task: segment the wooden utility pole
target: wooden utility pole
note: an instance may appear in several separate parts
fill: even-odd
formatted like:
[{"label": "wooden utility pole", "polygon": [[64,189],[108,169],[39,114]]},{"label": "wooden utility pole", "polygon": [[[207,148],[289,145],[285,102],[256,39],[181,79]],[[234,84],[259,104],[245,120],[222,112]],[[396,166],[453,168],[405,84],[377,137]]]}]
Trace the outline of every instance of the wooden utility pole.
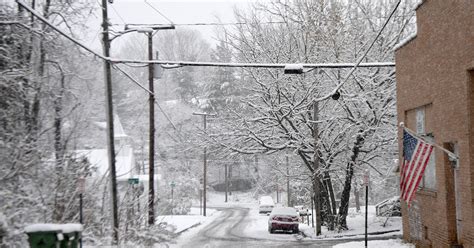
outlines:
[{"label": "wooden utility pole", "polygon": [[[155,173],[154,169],[155,163],[155,113],[154,105],[155,103],[154,82],[154,78],[158,75],[155,75],[155,69],[154,64],[150,63],[148,66],[149,96],[149,171],[148,169],[149,177],[148,206],[148,225],[154,225],[155,220],[154,216],[155,212],[155,208],[154,206],[155,200],[154,177]],[[135,31],[146,34],[148,39],[148,59],[153,61],[153,36],[155,30],[169,29],[173,29],[176,27],[173,25],[165,25],[143,24],[136,24],[132,25],[126,25],[125,29],[129,31],[127,32]]]},{"label": "wooden utility pole", "polygon": [[[203,216],[206,216],[206,209],[207,189],[207,148],[208,147],[204,146],[203,157],[203,197],[202,195],[203,203]],[[215,116],[215,114],[199,113],[193,113],[193,115],[199,115],[203,116],[203,127],[204,131],[206,130],[207,126],[207,116]]]},{"label": "wooden utility pole", "polygon": [[312,179],[313,181],[314,199],[316,223],[316,227],[315,229],[316,235],[321,235],[321,218],[320,191],[319,160],[317,142],[318,144],[318,123],[317,125],[318,117],[318,102],[313,101],[313,127],[314,149],[313,163],[314,167],[313,177]]},{"label": "wooden utility pole", "polygon": [[[153,64],[148,64],[148,69],[149,89],[150,93],[149,94],[149,173],[149,181],[148,204],[148,225],[154,225],[154,200],[155,196],[154,187],[154,169],[155,161],[154,163],[155,147],[155,129],[154,106],[155,101],[154,92],[154,68]],[[153,61],[153,31],[147,32],[148,40],[148,59]]]},{"label": "wooden utility pole", "polygon": [[[118,245],[119,236],[118,231],[119,226],[117,200],[117,186],[116,177],[115,154],[114,139],[113,112],[112,89],[111,65],[109,60],[104,60],[104,70],[106,94],[106,102],[107,130],[108,152],[108,160],[110,172],[111,195],[112,207],[113,239],[112,241],[113,245]],[[110,49],[109,30],[107,6],[107,0],[102,0],[102,25],[103,31],[102,38],[104,57],[109,58],[110,56]]]}]

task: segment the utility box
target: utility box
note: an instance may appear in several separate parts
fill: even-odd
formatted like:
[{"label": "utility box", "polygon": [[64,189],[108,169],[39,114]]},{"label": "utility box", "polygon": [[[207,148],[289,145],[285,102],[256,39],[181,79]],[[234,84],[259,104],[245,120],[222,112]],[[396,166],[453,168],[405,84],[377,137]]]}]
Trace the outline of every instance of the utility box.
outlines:
[{"label": "utility box", "polygon": [[55,224],[45,223],[43,224],[33,224],[25,227],[25,231],[28,236],[28,240],[31,248],[79,248],[79,241],[81,237],[82,228],[82,224]]}]

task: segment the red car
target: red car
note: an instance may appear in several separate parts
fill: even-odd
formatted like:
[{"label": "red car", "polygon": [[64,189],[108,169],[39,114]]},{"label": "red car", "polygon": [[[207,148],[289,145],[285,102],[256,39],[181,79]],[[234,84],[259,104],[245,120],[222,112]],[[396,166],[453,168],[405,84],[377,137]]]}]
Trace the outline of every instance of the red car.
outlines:
[{"label": "red car", "polygon": [[295,209],[290,207],[275,207],[270,214],[268,222],[268,231],[273,234],[275,230],[288,231],[295,233],[299,233],[299,215]]}]

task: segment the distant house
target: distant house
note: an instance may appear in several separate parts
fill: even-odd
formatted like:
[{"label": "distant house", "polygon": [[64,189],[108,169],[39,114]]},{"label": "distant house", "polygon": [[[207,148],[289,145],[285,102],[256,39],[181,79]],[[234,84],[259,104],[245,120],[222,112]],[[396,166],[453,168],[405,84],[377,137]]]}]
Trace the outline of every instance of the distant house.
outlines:
[{"label": "distant house", "polygon": [[[133,150],[131,137],[126,134],[120,121],[119,116],[115,114],[114,119],[114,140],[116,156],[116,174],[119,191],[119,194],[124,194],[129,186],[138,186],[138,191],[136,192],[140,195],[148,191],[149,183],[149,175],[145,174],[141,174],[137,167]],[[93,173],[91,179],[107,176],[104,182],[108,182],[109,169],[108,152],[106,148],[101,149],[92,149],[76,150],[74,154],[78,157],[86,158],[91,165]],[[155,174],[155,189],[157,189],[164,184],[161,174]],[[97,122],[94,124],[105,132],[106,124],[105,122]],[[129,182],[129,179],[138,179],[138,185],[132,184],[133,180]],[[142,198],[142,206],[146,206],[147,198]]]},{"label": "distant house", "polygon": [[[126,135],[123,128],[118,115],[114,115],[114,138],[116,157],[116,175],[118,180],[127,179],[131,177],[135,174],[137,174],[135,166],[135,162],[130,137]],[[108,152],[106,148],[102,149],[94,149],[76,150],[75,152],[76,156],[85,157],[91,165],[96,175],[103,175],[108,174],[109,170],[108,156]],[[97,122],[96,125],[105,130],[106,124],[102,122]]]},{"label": "distant house", "polygon": [[[416,8],[417,24],[417,34],[409,37],[396,48],[397,109],[399,122],[404,122],[406,126],[458,155],[460,160],[452,162],[440,149],[434,149],[414,200],[409,208],[402,200],[403,230],[404,239],[416,243],[418,247],[474,247],[474,2],[470,0],[425,0]],[[402,130],[399,134],[399,146],[402,151]]]}]

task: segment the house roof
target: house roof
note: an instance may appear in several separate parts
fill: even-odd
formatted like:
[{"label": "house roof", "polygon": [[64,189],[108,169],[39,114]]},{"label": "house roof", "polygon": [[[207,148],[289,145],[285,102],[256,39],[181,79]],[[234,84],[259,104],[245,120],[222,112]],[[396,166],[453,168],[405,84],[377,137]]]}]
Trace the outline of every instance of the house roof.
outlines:
[{"label": "house roof", "polygon": [[[97,174],[102,175],[108,174],[109,172],[108,156],[107,149],[92,149],[88,150],[76,150],[75,153],[78,157],[85,157],[91,164]],[[133,153],[131,148],[121,148],[123,149],[127,149],[131,150],[123,153],[126,155],[116,155],[116,175],[118,179],[125,178],[130,178],[134,171],[134,164]]]},{"label": "house roof", "polygon": [[[115,138],[120,137],[128,137],[128,136],[125,132],[122,125],[118,115],[116,114],[114,114],[114,136]],[[107,123],[105,122],[94,122],[95,125],[102,129],[106,129],[107,125]]]}]

